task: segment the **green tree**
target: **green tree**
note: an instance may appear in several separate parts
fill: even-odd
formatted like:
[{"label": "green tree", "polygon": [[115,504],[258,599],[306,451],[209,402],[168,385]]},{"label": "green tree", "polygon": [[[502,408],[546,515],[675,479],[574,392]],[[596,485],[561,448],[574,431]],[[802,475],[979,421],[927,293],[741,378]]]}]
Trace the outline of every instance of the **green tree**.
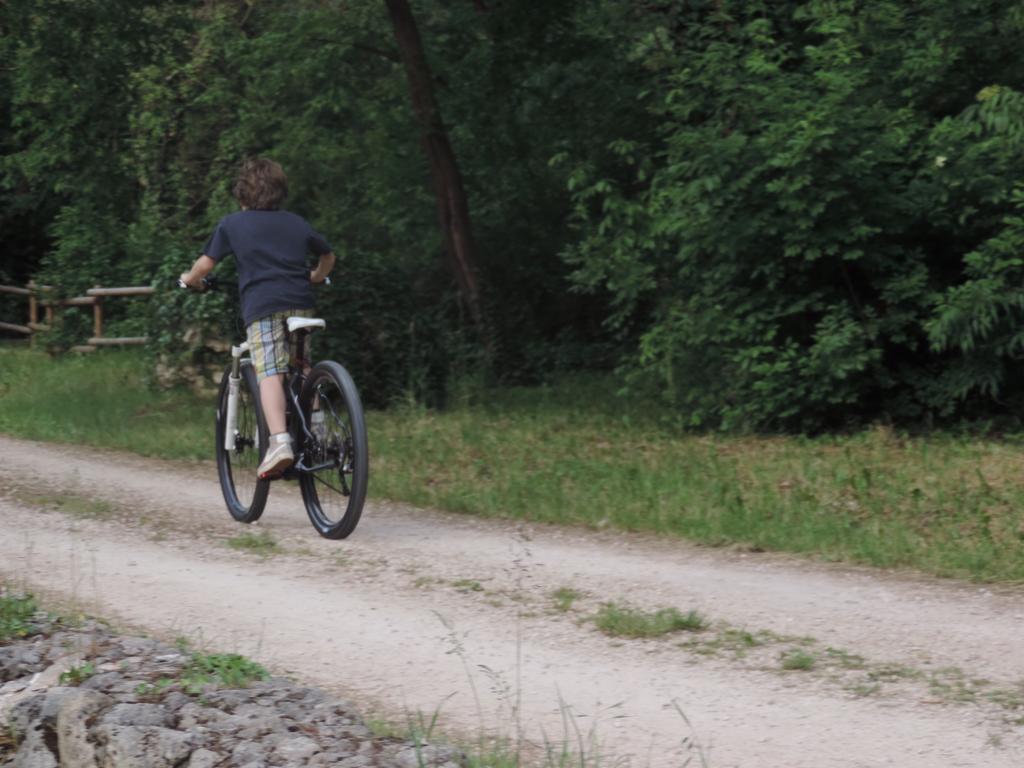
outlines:
[{"label": "green tree", "polygon": [[[1012,173],[1000,175],[988,200],[967,192],[988,225],[950,225],[934,208],[943,201],[936,185],[932,133],[942,121],[965,110],[981,88],[995,81],[1019,83],[1021,66],[1006,66],[1020,31],[1021,7],[989,2],[761,3],[714,2],[652,12],[651,36],[661,42],[644,53],[660,78],[649,107],[663,128],[654,143],[625,137],[610,144],[628,173],[614,177],[581,163],[571,176],[581,241],[566,253],[581,289],[607,288],[614,296],[613,328],[642,328],[631,368],[639,380],[655,381],[693,424],[748,428],[821,428],[879,416],[911,420],[952,413],[967,389],[935,382],[948,361],[934,352],[944,333],[929,326],[940,293],[960,281],[964,247],[1003,218]],[[994,150],[1020,175],[1020,154],[1004,143]]]}]

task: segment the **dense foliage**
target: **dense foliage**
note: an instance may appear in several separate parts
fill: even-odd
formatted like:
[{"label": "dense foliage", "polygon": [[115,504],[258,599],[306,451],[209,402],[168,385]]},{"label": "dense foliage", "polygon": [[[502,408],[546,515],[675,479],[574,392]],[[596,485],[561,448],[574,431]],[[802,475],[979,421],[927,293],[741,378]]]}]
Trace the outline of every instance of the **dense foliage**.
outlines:
[{"label": "dense foliage", "polygon": [[[72,294],[93,284],[169,283],[199,251],[214,222],[234,208],[227,189],[240,157],[259,153],[280,160],[291,177],[290,207],[326,232],[342,259],[339,281],[319,299],[333,331],[319,351],[343,359],[376,403],[405,394],[433,400],[475,377],[531,382],[559,370],[619,366],[633,386],[659,391],[688,425],[751,429],[822,429],[880,419],[909,423],[1019,414],[1024,336],[1024,60],[1019,55],[1024,3],[992,0],[555,0],[413,1],[443,120],[463,176],[479,252],[487,329],[470,329],[438,230],[429,168],[384,0],[299,0],[285,5],[248,0],[11,0],[0,7],[0,215],[6,250],[0,278],[21,281],[32,275]],[[231,297],[183,297],[169,290],[155,302],[127,308],[118,323],[148,328],[163,353],[194,354],[204,335],[235,335]]]}]

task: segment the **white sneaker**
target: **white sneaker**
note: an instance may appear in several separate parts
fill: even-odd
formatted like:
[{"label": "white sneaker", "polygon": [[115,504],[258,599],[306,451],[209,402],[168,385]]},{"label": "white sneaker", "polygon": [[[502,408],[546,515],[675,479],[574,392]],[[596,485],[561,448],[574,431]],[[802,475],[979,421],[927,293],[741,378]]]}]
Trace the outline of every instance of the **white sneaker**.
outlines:
[{"label": "white sneaker", "polygon": [[257,473],[261,480],[278,476],[294,462],[294,455],[291,445],[291,438],[286,432],[271,436],[269,446],[263,461],[257,469]]}]

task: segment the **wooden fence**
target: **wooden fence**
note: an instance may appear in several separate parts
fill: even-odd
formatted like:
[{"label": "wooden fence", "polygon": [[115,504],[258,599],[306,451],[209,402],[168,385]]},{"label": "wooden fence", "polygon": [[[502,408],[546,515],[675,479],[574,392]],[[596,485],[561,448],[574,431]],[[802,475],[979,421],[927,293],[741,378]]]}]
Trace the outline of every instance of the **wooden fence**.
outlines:
[{"label": "wooden fence", "polygon": [[[153,294],[155,289],[147,286],[107,288],[98,286],[86,291],[84,296],[62,299],[52,298],[53,288],[29,282],[27,287],[0,285],[0,293],[26,297],[28,301],[27,323],[23,325],[14,323],[0,322],[0,329],[29,336],[39,331],[48,331],[54,326],[56,309],[71,306],[92,306],[94,319],[93,336],[83,345],[72,347],[73,351],[87,352],[95,350],[98,346],[129,345],[145,344],[149,337],[104,337],[103,332],[103,309],[105,300],[112,297],[145,296]],[[44,314],[44,321],[40,322],[40,308]]]}]

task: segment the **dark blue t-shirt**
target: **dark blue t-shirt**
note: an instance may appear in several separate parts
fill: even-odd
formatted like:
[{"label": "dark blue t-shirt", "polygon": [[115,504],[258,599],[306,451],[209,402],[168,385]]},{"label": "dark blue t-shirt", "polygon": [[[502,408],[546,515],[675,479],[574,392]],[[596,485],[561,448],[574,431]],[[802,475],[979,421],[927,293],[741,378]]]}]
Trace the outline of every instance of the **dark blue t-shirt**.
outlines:
[{"label": "dark blue t-shirt", "polygon": [[283,210],[245,210],[228,215],[221,220],[204,247],[204,254],[218,262],[226,255],[233,254],[236,259],[243,319],[246,325],[272,313],[295,309],[312,309],[314,304],[309,268],[306,261],[309,254],[319,256],[332,251],[326,239],[300,216]]}]

